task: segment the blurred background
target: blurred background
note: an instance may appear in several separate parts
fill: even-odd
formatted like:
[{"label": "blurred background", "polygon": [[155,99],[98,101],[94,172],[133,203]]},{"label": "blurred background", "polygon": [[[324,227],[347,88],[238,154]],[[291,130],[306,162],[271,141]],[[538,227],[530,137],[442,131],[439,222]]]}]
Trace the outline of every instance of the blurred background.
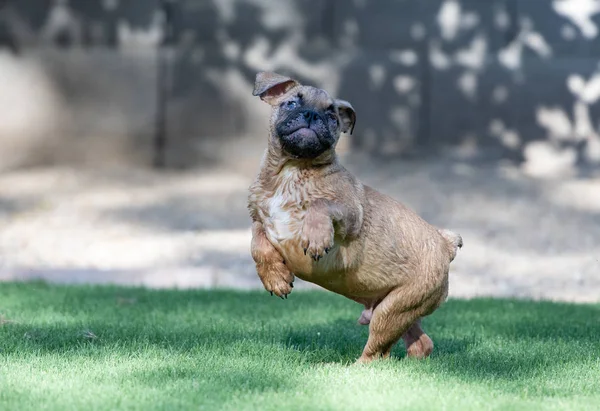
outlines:
[{"label": "blurred background", "polygon": [[249,252],[250,223],[246,208],[247,188],[255,175],[267,139],[268,106],[252,95],[254,76],[261,70],[278,71],[351,102],[358,113],[354,135],[343,135],[339,149],[345,166],[361,180],[406,203],[433,224],[459,232],[465,243],[451,269],[450,297],[507,296],[600,302],[600,0],[0,0],[0,280],[41,279],[55,282],[113,283],[154,287],[261,287]]}]

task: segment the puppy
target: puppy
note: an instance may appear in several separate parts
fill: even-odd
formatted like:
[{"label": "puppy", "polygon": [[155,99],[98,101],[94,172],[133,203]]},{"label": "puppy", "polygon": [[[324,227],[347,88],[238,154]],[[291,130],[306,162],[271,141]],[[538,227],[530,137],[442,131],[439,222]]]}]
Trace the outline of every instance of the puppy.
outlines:
[{"label": "puppy", "polygon": [[460,235],[433,227],[404,205],[368,186],[362,184],[339,163],[335,148],[341,133],[352,132],[356,121],[355,111],[349,102],[333,98],[324,90],[304,85],[291,78],[271,72],[259,72],[256,77],[253,94],[272,106],[269,140],[257,177],[249,189],[248,207],[252,223],[251,253],[259,276],[266,290],[282,298],[291,293],[295,276],[363,304],[365,308],[359,319],[360,324],[369,325],[369,337],[358,363],[389,357],[391,349],[400,338],[404,340],[409,357],[426,358],[432,352],[433,343],[421,328],[420,319],[436,310],[447,298],[449,266],[463,242]]}]

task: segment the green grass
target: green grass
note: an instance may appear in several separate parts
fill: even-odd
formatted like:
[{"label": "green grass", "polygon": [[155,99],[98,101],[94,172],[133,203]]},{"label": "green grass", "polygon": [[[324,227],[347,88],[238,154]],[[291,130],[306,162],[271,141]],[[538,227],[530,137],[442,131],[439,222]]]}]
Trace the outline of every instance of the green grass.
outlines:
[{"label": "green grass", "polygon": [[189,291],[155,291],[127,288],[79,286],[60,287],[36,283],[17,284],[0,284],[0,410],[190,409],[365,410],[369,409],[436,410],[501,410],[600,409],[600,306],[483,299],[467,301],[451,300],[422,323],[436,345],[433,357],[423,361],[405,359],[402,343],[394,350],[392,359],[358,367],[350,365],[361,353],[369,328],[355,324],[362,307],[339,296],[323,292],[294,292],[287,301],[271,297],[265,292]]}]

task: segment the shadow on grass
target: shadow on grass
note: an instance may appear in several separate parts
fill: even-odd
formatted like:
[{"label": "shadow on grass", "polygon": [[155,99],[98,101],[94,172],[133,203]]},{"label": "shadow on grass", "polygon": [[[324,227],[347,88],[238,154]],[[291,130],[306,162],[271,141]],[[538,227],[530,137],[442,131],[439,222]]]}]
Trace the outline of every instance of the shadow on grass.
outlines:
[{"label": "shadow on grass", "polygon": [[[100,355],[118,347],[123,352],[138,352],[150,349],[166,350],[172,354],[184,353],[191,354],[209,350],[217,357],[231,356],[267,362],[274,359],[286,362],[290,359],[309,364],[331,363],[350,364],[359,356],[368,337],[368,327],[357,325],[360,306],[339,296],[319,291],[294,293],[288,300],[274,299],[261,292],[196,291],[159,291],[106,287],[61,287],[23,283],[0,285],[0,316],[13,321],[0,326],[0,351],[5,354],[16,353],[31,355],[58,353],[62,355]],[[466,380],[493,378],[507,379],[533,376],[542,370],[570,363],[583,363],[600,350],[600,306],[509,300],[479,299],[468,301],[450,300],[431,316],[424,319],[424,327],[435,343],[434,355],[420,366],[423,372],[447,373]],[[263,369],[266,374],[247,388],[277,387],[284,374]],[[403,344],[399,343],[393,351],[393,357],[401,367],[405,361]],[[194,375],[195,367],[179,370],[184,378]],[[238,380],[225,373],[227,381]]]},{"label": "shadow on grass", "polygon": [[[470,301],[452,300],[427,320],[435,342],[435,334],[441,334],[442,338],[438,338],[437,351],[432,357],[431,366],[432,370],[451,374],[464,380],[499,379],[508,380],[525,377],[530,377],[571,364],[581,364],[596,359],[600,348],[600,306],[498,299],[477,299]],[[458,340],[463,336],[468,336],[467,348],[463,353],[447,349],[448,345]]]}]

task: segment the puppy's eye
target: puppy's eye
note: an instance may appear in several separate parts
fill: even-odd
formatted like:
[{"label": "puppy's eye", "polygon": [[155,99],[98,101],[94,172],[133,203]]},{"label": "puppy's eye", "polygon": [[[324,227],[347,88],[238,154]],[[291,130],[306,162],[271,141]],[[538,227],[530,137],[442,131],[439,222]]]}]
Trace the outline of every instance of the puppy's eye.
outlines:
[{"label": "puppy's eye", "polygon": [[285,103],[285,108],[290,110],[295,109],[298,105],[299,104],[295,101],[293,100]]}]

